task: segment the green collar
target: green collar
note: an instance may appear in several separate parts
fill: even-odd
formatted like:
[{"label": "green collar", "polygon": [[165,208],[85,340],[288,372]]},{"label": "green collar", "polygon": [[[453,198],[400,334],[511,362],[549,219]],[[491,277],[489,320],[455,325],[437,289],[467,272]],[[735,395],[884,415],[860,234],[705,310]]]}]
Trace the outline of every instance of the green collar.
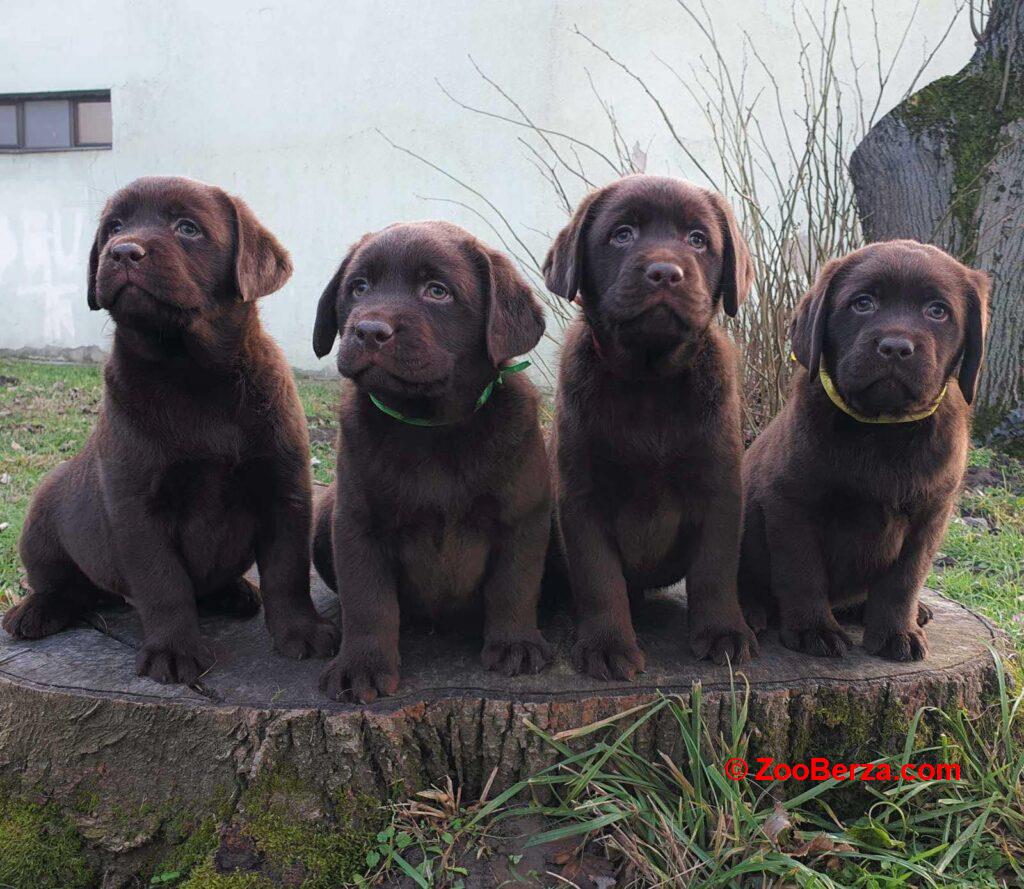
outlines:
[{"label": "green collar", "polygon": [[[387,415],[405,424],[421,427],[434,427],[451,425],[446,421],[412,417],[408,417],[383,403],[380,399],[371,393],[369,393],[370,400],[378,409]],[[497,377],[487,385],[477,400],[474,411],[478,411],[490,399],[496,385],[502,385],[507,377],[523,371],[532,364],[528,359],[516,364],[499,369]]]}]

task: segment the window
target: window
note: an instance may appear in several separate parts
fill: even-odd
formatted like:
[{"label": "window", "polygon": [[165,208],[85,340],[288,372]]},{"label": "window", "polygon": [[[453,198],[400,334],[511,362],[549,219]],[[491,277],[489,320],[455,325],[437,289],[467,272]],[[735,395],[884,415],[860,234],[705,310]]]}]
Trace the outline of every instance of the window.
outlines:
[{"label": "window", "polygon": [[110,100],[80,100],[75,104],[77,145],[82,146],[103,146],[110,145],[112,140],[112,121]]},{"label": "window", "polygon": [[96,92],[88,92],[0,95],[0,152],[34,152],[110,148],[112,144],[112,117],[109,91]]},{"label": "window", "polygon": [[17,106],[13,104],[0,104],[0,148],[16,148],[18,144],[17,111]]},{"label": "window", "polygon": [[49,148],[72,147],[71,123],[69,113],[69,102],[65,100],[35,100],[24,102],[22,106],[23,112],[23,147],[28,148]]}]

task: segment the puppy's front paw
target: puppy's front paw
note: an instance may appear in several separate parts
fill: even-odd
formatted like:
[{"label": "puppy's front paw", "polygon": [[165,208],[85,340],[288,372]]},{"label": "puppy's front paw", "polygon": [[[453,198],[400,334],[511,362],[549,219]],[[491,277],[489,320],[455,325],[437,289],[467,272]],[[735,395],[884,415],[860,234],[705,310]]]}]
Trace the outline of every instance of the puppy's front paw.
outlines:
[{"label": "puppy's front paw", "polygon": [[320,690],[333,700],[342,701],[358,701],[371,704],[379,696],[391,696],[397,691],[400,679],[397,652],[392,658],[378,646],[351,646],[343,643],[342,651],[321,673],[319,683]]},{"label": "puppy's front paw", "polygon": [[864,648],[871,654],[895,661],[921,661],[927,656],[927,638],[925,632],[918,626],[906,627],[865,627]]},{"label": "puppy's front paw", "polygon": [[615,627],[593,629],[581,627],[577,640],[572,649],[572,660],[577,670],[599,680],[632,680],[645,669],[646,661],[631,629],[626,633]]},{"label": "puppy's front paw", "polygon": [[843,657],[853,646],[852,640],[847,633],[838,626],[824,625],[805,627],[789,627],[783,626],[780,632],[780,640],[784,646],[790,649],[815,656],[837,658]]},{"label": "puppy's front paw", "polygon": [[690,636],[691,652],[699,659],[712,659],[717,665],[746,663],[759,654],[759,646],[756,635],[743,621],[734,626],[710,626],[692,630]]},{"label": "puppy's front paw", "polygon": [[77,615],[71,612],[58,601],[41,596],[37,593],[31,593],[20,601],[5,613],[2,624],[4,630],[16,639],[37,639],[57,633],[74,621]]},{"label": "puppy's front paw", "polygon": [[189,685],[194,683],[213,666],[215,659],[211,651],[199,638],[165,642],[144,644],[136,656],[136,671],[138,676],[146,676],[160,683],[167,684],[176,682]]},{"label": "puppy's front paw", "polygon": [[269,628],[275,650],[284,656],[295,659],[316,658],[324,658],[332,656],[338,649],[339,631],[333,622],[314,614],[308,617],[294,617],[287,622],[276,624]]},{"label": "puppy's front paw", "polygon": [[537,674],[552,661],[553,655],[552,648],[538,631],[534,631],[528,635],[517,639],[487,639],[480,657],[485,669],[498,672],[506,676],[516,676],[524,673]]}]

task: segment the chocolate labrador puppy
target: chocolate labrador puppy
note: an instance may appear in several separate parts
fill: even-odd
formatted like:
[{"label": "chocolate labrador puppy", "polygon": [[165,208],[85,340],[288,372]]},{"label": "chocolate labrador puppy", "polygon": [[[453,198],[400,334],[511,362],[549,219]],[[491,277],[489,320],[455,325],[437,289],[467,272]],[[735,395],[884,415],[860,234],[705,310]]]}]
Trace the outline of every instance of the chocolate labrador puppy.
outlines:
[{"label": "chocolate labrador puppy", "polygon": [[106,598],[126,599],[140,614],[145,640],[136,660],[137,672],[161,682],[194,682],[214,661],[199,635],[197,601],[223,612],[249,617],[259,608],[259,597],[242,574],[257,561],[267,625],[277,651],[292,657],[327,656],[336,648],[336,630],[316,614],[310,596],[308,551],[311,528],[309,449],[304,416],[286,360],[259,324],[256,299],[280,288],[292,273],[288,254],[241,200],[211,186],[181,177],[140,178],[112,196],[104,209],[89,259],[88,304],[93,310],[106,309],[115,323],[112,352],[104,370],[105,390],[97,426],[79,454],[53,471],[36,491],[19,545],[32,592],[5,615],[2,626],[16,638],[38,638],[60,631]]},{"label": "chocolate labrador puppy", "polygon": [[509,260],[456,226],[440,221],[394,225],[364,237],[349,251],[319,301],[313,346],[318,357],[328,353],[340,332],[337,365],[343,377],[336,483],[318,507],[313,560],[323,579],[340,594],[344,633],[340,653],[322,674],[321,687],[332,698],[354,697],[365,702],[396,692],[399,681],[399,613],[446,625],[483,618],[483,665],[509,675],[539,671],[550,659],[551,651],[537,628],[536,612],[550,523],[550,492],[544,445],[538,421],[538,395],[524,376],[511,376],[506,361],[535,347],[544,329],[543,311]]},{"label": "chocolate labrador puppy", "polygon": [[554,441],[557,518],[577,610],[578,638],[572,653],[577,668],[598,679],[631,679],[646,666],[631,620],[630,600],[648,588],[663,587],[687,579],[690,645],[696,657],[743,662],[758,650],[756,639],[744,621],[735,590],[741,519],[740,465],[742,449],[736,351],[713,319],[720,306],[733,317],[752,284],[752,264],[731,209],[720,195],[680,180],[636,174],[586,196],[551,248],[543,267],[549,290],[568,299],[578,298],[584,312],[568,329],[558,384]]},{"label": "chocolate labrador puppy", "polygon": [[778,611],[783,645],[815,655],[840,657],[852,644],[834,616],[838,611],[859,610],[865,626],[864,646],[870,653],[901,661],[924,659],[927,649],[924,626],[931,614],[917,596],[947,525],[964,471],[968,444],[969,412],[983,358],[989,280],[936,248],[908,240],[874,244],[827,263],[798,307],[790,329],[793,351],[799,364],[787,404],[745,455],[743,467],[746,503],[740,586],[749,621],[756,629],[764,628],[769,614]]}]

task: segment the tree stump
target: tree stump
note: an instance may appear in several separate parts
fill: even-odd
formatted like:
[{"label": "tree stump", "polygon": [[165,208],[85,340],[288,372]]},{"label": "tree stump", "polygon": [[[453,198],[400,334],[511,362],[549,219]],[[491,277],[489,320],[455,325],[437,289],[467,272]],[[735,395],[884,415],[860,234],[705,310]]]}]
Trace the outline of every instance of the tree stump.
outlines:
[{"label": "tree stump", "polygon": [[[993,0],[987,26],[968,65],[959,73],[937,80],[910,96],[876,123],[853,153],[850,168],[862,224],[869,240],[911,238],[938,245],[969,265],[988,271],[992,279],[991,312],[987,360],[975,407],[976,424],[983,433],[994,429],[1008,413],[1024,405],[1024,243],[1021,232],[1024,227],[1024,0]],[[1015,446],[1024,450],[1024,435],[1005,424],[999,436],[1020,437]]]},{"label": "tree stump", "polygon": [[[638,630],[648,654],[648,671],[635,682],[598,682],[575,673],[567,658],[571,625],[565,613],[548,617],[544,629],[559,651],[555,664],[541,675],[507,679],[480,669],[478,641],[408,630],[402,637],[403,679],[398,695],[365,707],[327,701],[316,688],[321,661],[295,662],[273,654],[261,615],[250,620],[202,617],[203,635],[215,648],[218,662],[196,687],[162,686],[134,675],[133,659],[142,636],[136,616],[127,608],[103,611],[88,624],[36,642],[17,642],[0,631],[0,783],[57,802],[104,854],[121,855],[146,847],[176,815],[230,810],[248,785],[266,775],[288,773],[292,786],[327,795],[355,789],[381,797],[420,789],[449,776],[472,800],[496,769],[495,791],[553,762],[553,751],[526,723],[551,733],[585,724],[653,699],[661,692],[689,697],[696,682],[702,685],[705,717],[726,729],[732,701],[729,669],[694,660],[687,650],[685,593],[674,588],[653,594],[638,617]],[[998,640],[992,625],[963,607],[932,593],[925,594],[936,615],[928,629],[932,654],[924,663],[895,663],[872,657],[859,648],[841,661],[806,657],[782,648],[772,630],[763,639],[761,657],[741,670],[749,684],[753,748],[781,760],[802,761],[813,755],[861,762],[900,749],[910,717],[923,705],[980,711],[995,687],[991,648]],[[680,754],[678,732],[668,718],[650,720],[634,740],[642,751]],[[337,614],[337,599],[317,581],[314,594],[321,611]]]}]

